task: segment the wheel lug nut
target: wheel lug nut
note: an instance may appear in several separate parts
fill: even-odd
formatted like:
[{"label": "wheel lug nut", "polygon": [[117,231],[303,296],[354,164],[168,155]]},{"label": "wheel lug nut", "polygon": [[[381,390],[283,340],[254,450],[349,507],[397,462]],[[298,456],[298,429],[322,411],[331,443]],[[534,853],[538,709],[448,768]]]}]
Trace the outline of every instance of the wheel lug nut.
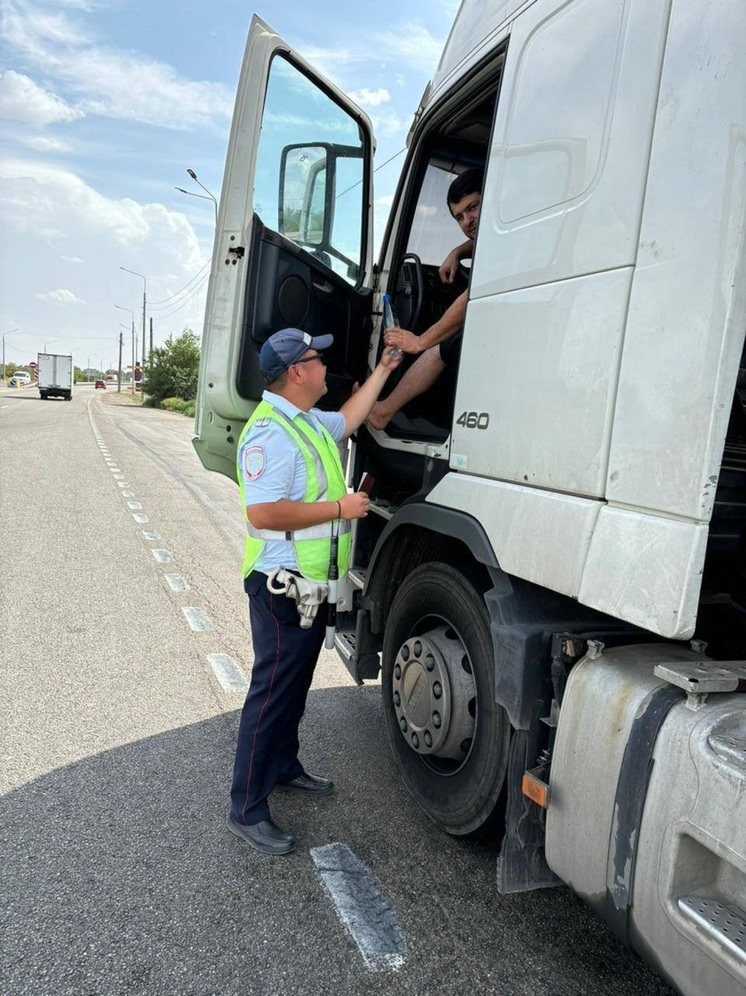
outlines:
[{"label": "wheel lug nut", "polygon": [[419,658],[422,653],[422,645],[420,641],[417,641],[414,645],[413,650],[415,656]]},{"label": "wheel lug nut", "polygon": [[440,713],[434,711],[432,718],[434,727],[435,726],[438,730],[441,726],[442,721]]},{"label": "wheel lug nut", "polygon": [[433,685],[433,694],[436,699],[440,699],[442,695],[442,687],[439,681],[435,681]]},{"label": "wheel lug nut", "polygon": [[401,703],[401,698],[399,693],[397,690],[394,695],[394,701],[396,706],[399,707]]},{"label": "wheel lug nut", "polygon": [[424,739],[425,743],[428,748],[432,747],[432,737],[429,731],[425,731],[424,735]]},{"label": "wheel lug nut", "polygon": [[402,670],[401,672],[401,668],[397,663],[394,669],[394,675],[397,681],[401,679]]},{"label": "wheel lug nut", "polygon": [[408,726],[407,721],[405,717],[400,718],[400,726],[402,730],[402,732],[406,733],[407,731]]},{"label": "wheel lug nut", "polygon": [[419,748],[419,738],[417,734],[416,733],[412,735],[412,743],[415,748]]},{"label": "wheel lug nut", "polygon": [[409,660],[410,655],[410,651],[409,647],[406,643],[401,649],[400,655],[403,661],[406,662]]},{"label": "wheel lug nut", "polygon": [[425,660],[425,665],[428,671],[433,671],[435,664],[434,657],[430,654],[428,654]]}]

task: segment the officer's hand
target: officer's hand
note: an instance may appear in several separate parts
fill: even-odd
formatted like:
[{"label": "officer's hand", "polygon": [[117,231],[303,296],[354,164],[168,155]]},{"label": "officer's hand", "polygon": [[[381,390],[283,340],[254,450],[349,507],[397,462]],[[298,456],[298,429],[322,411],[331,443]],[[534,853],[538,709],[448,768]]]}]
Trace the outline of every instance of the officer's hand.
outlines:
[{"label": "officer's hand", "polygon": [[361,518],[366,516],[368,512],[370,504],[370,500],[368,496],[365,492],[360,491],[348,494],[340,499],[341,513],[341,517],[346,520]]},{"label": "officer's hand", "polygon": [[411,332],[397,327],[391,327],[385,331],[384,337],[386,346],[397,348],[407,353],[414,354],[421,352],[419,337],[415,335]]},{"label": "officer's hand", "polygon": [[402,361],[403,357],[403,353],[395,347],[387,347],[380,356],[380,363],[383,368],[389,371],[392,371],[398,367]]}]

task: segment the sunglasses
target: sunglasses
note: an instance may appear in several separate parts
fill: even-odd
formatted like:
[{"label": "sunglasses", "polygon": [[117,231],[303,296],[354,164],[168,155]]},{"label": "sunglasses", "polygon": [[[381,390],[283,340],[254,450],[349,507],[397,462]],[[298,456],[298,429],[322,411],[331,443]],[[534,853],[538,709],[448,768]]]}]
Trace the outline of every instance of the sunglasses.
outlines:
[{"label": "sunglasses", "polygon": [[326,361],[323,353],[319,352],[312,356],[305,358],[299,359],[292,365],[308,363],[318,360],[324,365],[326,365]]}]

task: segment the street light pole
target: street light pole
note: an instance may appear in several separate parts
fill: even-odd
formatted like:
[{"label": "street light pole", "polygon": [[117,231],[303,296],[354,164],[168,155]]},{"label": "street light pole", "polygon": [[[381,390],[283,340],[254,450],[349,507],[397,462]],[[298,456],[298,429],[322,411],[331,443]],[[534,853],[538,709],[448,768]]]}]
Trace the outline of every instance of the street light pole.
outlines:
[{"label": "street light pole", "polygon": [[2,381],[6,380],[5,379],[5,339],[6,335],[10,335],[15,333],[20,330],[17,328],[2,333]]},{"label": "street light pole", "polygon": [[144,281],[143,298],[142,325],[142,350],[141,361],[143,368],[145,363],[146,341],[146,297],[147,279],[145,275],[122,266],[118,267],[124,271],[140,277]]},{"label": "street light pole", "polygon": [[[196,172],[191,169],[187,169],[188,175],[204,190],[206,195],[214,203],[215,217],[215,223],[216,233],[217,235],[218,213],[218,204],[217,200],[210,190],[204,186],[198,178]],[[203,195],[194,195],[198,197]],[[188,191],[182,191],[186,193]]]},{"label": "street light pole", "polygon": [[44,349],[43,351],[46,355],[46,348],[47,346],[56,342],[58,341],[56,340],[51,340],[44,344]]}]

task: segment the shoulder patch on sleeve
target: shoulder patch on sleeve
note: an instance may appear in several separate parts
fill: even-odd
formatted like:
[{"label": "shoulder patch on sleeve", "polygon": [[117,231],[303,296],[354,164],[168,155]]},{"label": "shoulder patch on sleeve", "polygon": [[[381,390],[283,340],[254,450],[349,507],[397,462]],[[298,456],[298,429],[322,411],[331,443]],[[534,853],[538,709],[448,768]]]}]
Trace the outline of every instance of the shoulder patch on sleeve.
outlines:
[{"label": "shoulder patch on sleeve", "polygon": [[254,480],[260,477],[265,468],[266,461],[263,447],[257,446],[250,446],[244,452],[244,470],[249,479]]},{"label": "shoulder patch on sleeve", "polygon": [[254,427],[263,428],[270,424],[270,419],[266,417],[263,417],[258,419],[253,423]]}]

